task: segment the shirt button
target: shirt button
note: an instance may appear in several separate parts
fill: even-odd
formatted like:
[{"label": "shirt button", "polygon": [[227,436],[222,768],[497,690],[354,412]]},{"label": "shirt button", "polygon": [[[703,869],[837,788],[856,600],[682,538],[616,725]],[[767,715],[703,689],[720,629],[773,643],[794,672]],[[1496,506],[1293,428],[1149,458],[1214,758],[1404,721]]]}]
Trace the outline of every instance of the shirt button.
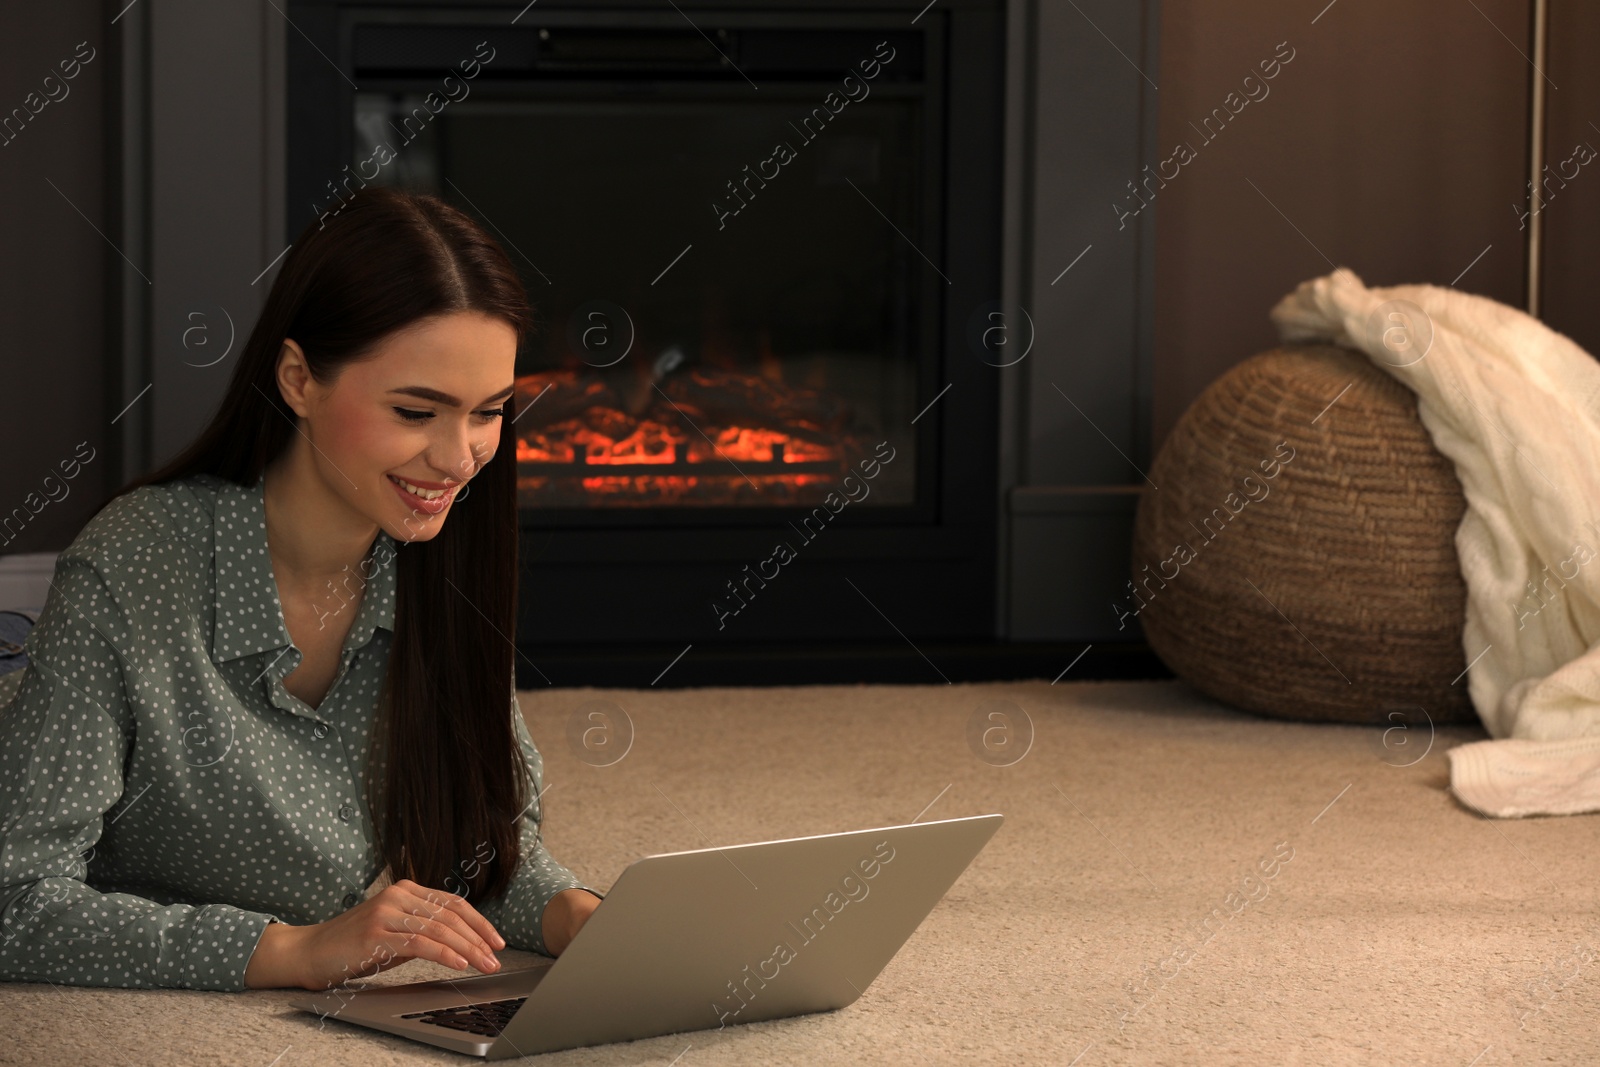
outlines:
[{"label": "shirt button", "polygon": [[353,806],[347,803],[342,806],[338,811],[338,816],[342,821],[349,822],[354,813]]},{"label": "shirt button", "polygon": [[327,735],[328,729],[325,724],[319,723],[313,728],[313,736],[317,739],[322,739]]},{"label": "shirt button", "polygon": [[354,907],[361,899],[360,895],[354,892],[349,892],[343,899],[344,908],[348,909]]}]

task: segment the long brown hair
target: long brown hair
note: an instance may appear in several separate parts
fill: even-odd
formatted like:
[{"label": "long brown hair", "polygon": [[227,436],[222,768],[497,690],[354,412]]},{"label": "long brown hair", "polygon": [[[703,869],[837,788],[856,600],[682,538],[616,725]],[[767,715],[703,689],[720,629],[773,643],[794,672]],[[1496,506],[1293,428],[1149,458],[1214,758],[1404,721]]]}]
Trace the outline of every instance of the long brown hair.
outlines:
[{"label": "long brown hair", "polygon": [[[520,860],[518,817],[528,804],[528,777],[512,721],[518,534],[513,418],[503,417],[497,454],[471,478],[471,491],[453,504],[447,521],[431,541],[400,541],[397,557],[394,641],[379,699],[368,788],[378,847],[396,880],[408,878],[428,887],[445,887],[493,898],[503,893]],[[324,384],[395,331],[428,317],[467,310],[485,313],[513,325],[520,343],[534,326],[523,286],[504,250],[473,219],[436,197],[375,186],[362,189],[327,224],[310,223],[293,244],[242,352],[216,416],[191,445],[172,461],[117,491],[207,473],[251,487],[297,432],[297,415],[283,402],[275,376],[284,339],[297,341],[313,376]],[[492,847],[487,865],[478,850]]]}]

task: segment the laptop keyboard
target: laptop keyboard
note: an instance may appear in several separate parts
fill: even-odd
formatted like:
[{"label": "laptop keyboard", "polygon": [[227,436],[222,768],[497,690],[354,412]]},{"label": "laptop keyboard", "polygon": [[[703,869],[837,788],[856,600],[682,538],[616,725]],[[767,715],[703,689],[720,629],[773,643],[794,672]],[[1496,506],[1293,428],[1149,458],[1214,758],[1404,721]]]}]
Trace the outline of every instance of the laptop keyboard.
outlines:
[{"label": "laptop keyboard", "polygon": [[459,1031],[468,1032],[488,1037],[497,1037],[527,998],[520,997],[402,1015],[401,1018],[412,1019]]}]

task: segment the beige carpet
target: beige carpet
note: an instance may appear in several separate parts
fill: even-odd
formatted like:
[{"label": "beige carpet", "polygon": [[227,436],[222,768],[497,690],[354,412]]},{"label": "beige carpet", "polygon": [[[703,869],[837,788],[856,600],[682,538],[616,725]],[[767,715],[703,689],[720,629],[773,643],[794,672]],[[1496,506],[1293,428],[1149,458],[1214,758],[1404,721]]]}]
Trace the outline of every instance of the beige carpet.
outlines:
[{"label": "beige carpet", "polygon": [[[1049,684],[1041,681],[993,685],[664,691],[549,690],[522,695],[548,773],[547,838],[556,856],[603,888],[641,854],[912,821],[997,811],[1008,821],[861,1000],[839,1012],[548,1055],[547,1064],[987,1063],[1102,1064],[1583,1064],[1600,1062],[1600,941],[1594,816],[1491,823],[1461,808],[1447,791],[1446,747],[1483,736],[1479,730],[1441,730],[1424,758],[1425,735],[1385,747],[1377,729],[1272,722],[1228,710],[1177,682]],[[33,1064],[362,1064],[469,1062],[467,1058],[293,1011],[288,990],[230,994],[94,990],[16,985],[0,987],[0,1061]],[[1034,722],[1032,750],[1009,768],[982,763],[967,746],[968,717],[990,700],[1013,700]],[[632,749],[612,767],[584,764],[566,742],[567,717],[596,698],[616,702],[634,723]],[[451,972],[416,961],[379,979],[405,982]],[[1276,876],[1246,881],[1264,859]]]}]

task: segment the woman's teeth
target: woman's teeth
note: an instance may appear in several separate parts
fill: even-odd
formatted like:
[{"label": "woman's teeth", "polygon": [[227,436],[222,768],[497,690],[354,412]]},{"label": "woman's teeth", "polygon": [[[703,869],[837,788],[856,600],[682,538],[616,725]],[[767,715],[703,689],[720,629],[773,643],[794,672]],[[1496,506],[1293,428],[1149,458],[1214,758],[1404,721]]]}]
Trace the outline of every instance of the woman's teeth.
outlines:
[{"label": "woman's teeth", "polygon": [[433,489],[425,489],[414,485],[400,478],[391,475],[390,478],[404,489],[423,499],[432,500],[446,495],[447,490]]}]

